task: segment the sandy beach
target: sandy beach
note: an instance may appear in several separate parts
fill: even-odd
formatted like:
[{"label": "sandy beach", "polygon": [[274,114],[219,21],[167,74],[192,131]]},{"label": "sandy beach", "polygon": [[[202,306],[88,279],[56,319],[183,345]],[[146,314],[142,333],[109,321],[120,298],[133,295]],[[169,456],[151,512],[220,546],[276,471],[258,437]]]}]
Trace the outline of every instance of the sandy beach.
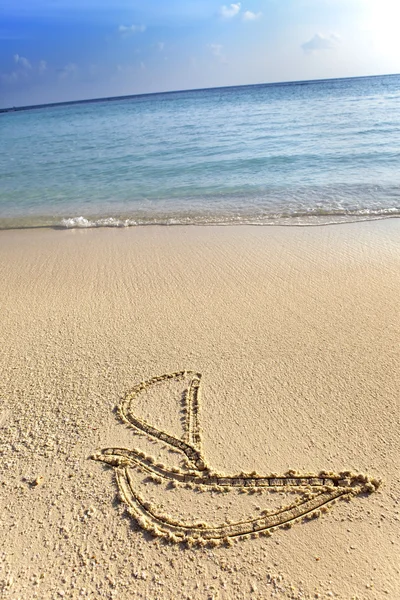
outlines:
[{"label": "sandy beach", "polygon": [[[216,599],[317,598],[372,600],[400,598],[399,360],[400,356],[400,219],[321,227],[141,227],[125,229],[0,231],[1,314],[0,387],[0,598],[16,600],[74,598]],[[227,547],[186,547],[143,532],[119,498],[114,468],[89,458],[103,448],[137,449],[159,461],[179,465],[181,456],[127,427],[115,411],[125,393],[144,380],[186,370],[201,374],[200,430],[204,457],[216,472],[266,474],[337,472],[364,473],[383,482],[377,491],[337,503],[324,515],[274,531],[271,537],[246,536]],[[151,480],[144,488],[154,506],[164,505],[178,522],[188,515],[211,522],[217,517],[243,520],[289,502],[288,494],[257,491],[253,494],[212,490],[206,495],[195,489],[178,487],[167,492]],[[182,437],[181,388],[169,381],[155,385],[137,404],[139,417],[178,438]]]}]

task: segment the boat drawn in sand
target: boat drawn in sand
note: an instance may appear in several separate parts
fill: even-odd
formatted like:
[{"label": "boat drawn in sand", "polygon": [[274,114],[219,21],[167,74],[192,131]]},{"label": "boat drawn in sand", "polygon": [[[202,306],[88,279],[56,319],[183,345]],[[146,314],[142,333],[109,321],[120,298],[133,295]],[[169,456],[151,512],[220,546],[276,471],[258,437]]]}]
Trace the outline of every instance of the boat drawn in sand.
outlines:
[{"label": "boat drawn in sand", "polygon": [[[116,480],[122,501],[126,504],[129,512],[143,529],[174,542],[202,545],[230,544],[232,539],[238,539],[248,536],[269,535],[277,527],[290,528],[293,523],[301,520],[315,518],[325,511],[338,499],[349,499],[354,496],[370,494],[378,488],[380,482],[367,476],[348,472],[322,472],[315,474],[290,471],[283,475],[261,475],[257,473],[230,475],[214,472],[207,463],[201,451],[201,436],[199,424],[199,395],[201,374],[191,371],[181,371],[156,377],[139,384],[127,393],[118,409],[121,420],[138,433],[146,435],[153,441],[157,441],[181,455],[184,460],[181,467],[169,466],[155,462],[154,458],[139,450],[114,447],[101,450],[91,457],[115,468]],[[146,477],[146,485],[142,486],[145,492],[150,486],[165,483],[170,488],[181,487],[198,492],[223,492],[235,490],[261,495],[276,492],[284,492],[286,497],[297,497],[285,506],[276,506],[252,516],[234,520],[220,519],[219,523],[193,522],[191,516],[175,518],[161,511],[159,505],[149,502],[138,492],[136,472]],[[135,402],[140,394],[155,386],[171,380],[188,382],[183,396],[184,412],[184,435],[180,438],[158,429],[135,415]]]}]

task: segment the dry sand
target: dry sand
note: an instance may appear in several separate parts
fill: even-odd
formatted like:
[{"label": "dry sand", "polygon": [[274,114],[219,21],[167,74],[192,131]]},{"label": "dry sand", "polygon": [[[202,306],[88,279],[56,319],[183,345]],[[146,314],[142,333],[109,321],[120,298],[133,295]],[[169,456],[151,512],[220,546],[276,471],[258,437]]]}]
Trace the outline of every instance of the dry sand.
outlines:
[{"label": "dry sand", "polygon": [[[400,599],[400,513],[399,450],[400,220],[315,228],[197,227],[150,227],[125,230],[15,231],[0,233],[1,310],[0,443],[0,597],[13,600],[66,598],[165,599],[293,598]],[[228,548],[187,548],[152,538],[135,524],[118,499],[113,469],[88,459],[94,451],[111,446],[141,449],[172,463],[175,457],[127,428],[113,411],[124,393],[141,380],[186,368],[202,372],[201,423],[204,455],[215,470],[230,473],[256,470],[261,474],[345,469],[366,473],[385,481],[377,493],[336,504],[326,516],[264,538],[240,540]],[[179,519],[190,513],[254,515],[263,507],[263,495],[231,495],[225,508],[218,492],[209,494],[205,503],[195,490],[170,490],[167,500],[149,484],[152,501],[169,503],[168,510]],[[179,435],[179,397],[173,388],[164,393],[160,386],[137,409],[153,425]]]}]

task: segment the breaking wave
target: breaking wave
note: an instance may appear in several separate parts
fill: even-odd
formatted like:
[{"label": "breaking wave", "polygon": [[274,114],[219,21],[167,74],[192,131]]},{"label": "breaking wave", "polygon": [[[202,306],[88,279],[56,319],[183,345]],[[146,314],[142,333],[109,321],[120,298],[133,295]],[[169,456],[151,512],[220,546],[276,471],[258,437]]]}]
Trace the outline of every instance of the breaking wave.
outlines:
[{"label": "breaking wave", "polygon": [[88,218],[81,216],[62,219],[58,226],[64,229],[83,229],[107,227],[112,228],[123,228],[148,225],[160,225],[164,226],[183,225],[251,225],[288,226],[302,226],[325,225],[400,217],[400,208],[395,207],[385,209],[333,210],[324,210],[296,211],[289,214],[285,213],[264,215],[239,214],[176,215],[172,216],[164,215],[156,215],[138,218],[105,217],[97,218]]}]

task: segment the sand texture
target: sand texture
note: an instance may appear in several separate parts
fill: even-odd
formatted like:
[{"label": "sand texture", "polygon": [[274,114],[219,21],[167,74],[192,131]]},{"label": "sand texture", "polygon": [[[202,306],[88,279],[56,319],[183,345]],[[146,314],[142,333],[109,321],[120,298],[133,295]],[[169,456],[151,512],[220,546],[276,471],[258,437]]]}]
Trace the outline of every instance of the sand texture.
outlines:
[{"label": "sand texture", "polygon": [[159,599],[319,598],[396,600],[400,598],[399,364],[400,352],[400,221],[393,220],[314,228],[228,227],[145,227],[126,230],[0,231],[1,320],[0,439],[0,598],[16,600],[72,598]]}]

